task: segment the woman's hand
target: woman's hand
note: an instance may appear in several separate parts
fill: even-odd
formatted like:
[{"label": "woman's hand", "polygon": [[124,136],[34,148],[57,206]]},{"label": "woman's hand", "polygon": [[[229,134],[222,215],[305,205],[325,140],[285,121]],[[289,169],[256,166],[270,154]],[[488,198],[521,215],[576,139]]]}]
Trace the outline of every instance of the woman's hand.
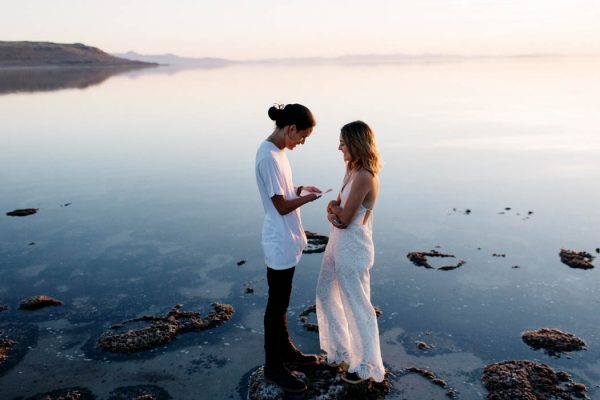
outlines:
[{"label": "woman's hand", "polygon": [[337,228],[344,229],[346,226],[342,223],[338,219],[336,215],[332,213],[328,213],[327,217],[329,221],[333,226]]},{"label": "woman's hand", "polygon": [[328,202],[327,209],[326,209],[328,214],[334,213],[333,212],[333,207],[335,206],[339,206],[339,204],[336,200],[332,200]]}]

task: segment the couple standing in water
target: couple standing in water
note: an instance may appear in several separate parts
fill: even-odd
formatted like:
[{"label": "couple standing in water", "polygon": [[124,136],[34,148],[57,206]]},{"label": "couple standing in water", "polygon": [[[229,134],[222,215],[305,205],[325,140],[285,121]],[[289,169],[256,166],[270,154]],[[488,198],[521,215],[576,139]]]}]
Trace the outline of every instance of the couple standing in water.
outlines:
[{"label": "couple standing in water", "polygon": [[[327,218],[331,225],[329,240],[323,259],[316,292],[317,315],[321,348],[327,353],[327,364],[345,369],[342,379],[353,384],[369,379],[380,382],[384,379],[384,369],[381,356],[376,315],[370,299],[370,270],[374,262],[374,249],[372,239],[372,210],[378,194],[378,176],[380,162],[373,132],[363,121],[354,121],[342,127],[339,140],[339,147],[346,165],[346,171],[338,197],[327,204]],[[291,167],[285,152],[305,143],[315,126],[315,120],[310,110],[299,103],[269,108],[268,114],[276,126],[272,134],[260,144],[256,155],[255,174],[265,214],[262,232],[262,243],[267,267],[268,299],[264,319],[265,341],[265,378],[289,392],[303,392],[307,386],[285,367],[289,363],[308,365],[318,363],[318,356],[304,354],[295,347],[288,334],[286,315],[291,293],[293,275],[307,242],[300,215],[300,207],[319,198],[322,192],[314,186],[293,186]]]}]

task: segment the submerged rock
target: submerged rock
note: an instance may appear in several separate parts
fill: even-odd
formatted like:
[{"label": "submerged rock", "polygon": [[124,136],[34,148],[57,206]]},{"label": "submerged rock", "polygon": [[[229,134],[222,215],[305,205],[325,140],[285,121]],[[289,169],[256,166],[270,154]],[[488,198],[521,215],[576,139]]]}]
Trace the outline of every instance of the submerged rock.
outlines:
[{"label": "submerged rock", "polygon": [[276,385],[265,381],[264,376],[264,370],[262,366],[257,369],[250,375],[247,400],[278,400],[292,398],[298,400],[307,400],[311,399],[330,400],[356,399],[367,400],[381,400],[390,392],[391,386],[389,379],[389,375],[387,371],[384,381],[380,383],[369,380],[359,384],[349,384],[340,379],[343,373],[341,369],[330,367],[324,363],[324,356],[320,356],[321,365],[294,368],[294,374],[307,385],[308,389],[303,393],[288,395]]},{"label": "submerged rock", "polygon": [[28,208],[26,209],[17,209],[6,213],[7,216],[15,216],[20,217],[32,215],[36,213],[37,213],[38,209],[36,208]]},{"label": "submerged rock", "polygon": [[416,345],[419,350],[427,350],[433,348],[429,344],[423,341],[419,341],[415,342]]},{"label": "submerged rock", "polygon": [[[407,257],[414,265],[426,268],[427,269],[437,269],[430,265],[427,257],[454,258],[456,257],[451,254],[447,254],[439,252],[435,250],[432,250],[428,252],[416,251],[418,252],[411,252],[407,254]],[[458,264],[444,266],[437,268],[438,270],[447,271],[456,269],[467,263],[463,260],[459,260]]]},{"label": "submerged rock", "polygon": [[109,396],[108,400],[171,400],[172,398],[166,390],[158,386],[152,385],[138,385],[132,386],[120,387],[112,391]]},{"label": "submerged rock", "polygon": [[9,309],[8,306],[0,304],[0,312],[7,311]]},{"label": "submerged rock", "polygon": [[236,263],[238,265],[236,266],[241,266],[245,264],[246,262],[246,260],[241,260]]},{"label": "submerged rock", "polygon": [[21,302],[18,308],[20,310],[26,310],[31,311],[50,306],[58,306],[63,305],[63,302],[61,301],[45,295],[35,296],[29,297],[21,301]]},{"label": "submerged rock", "polygon": [[452,398],[456,397],[457,391],[449,386],[446,381],[442,379],[437,376],[431,371],[423,368],[415,367],[410,367],[403,371],[406,373],[415,373],[420,375],[429,380],[434,384],[443,388],[446,389],[446,395]]},{"label": "submerged rock", "polygon": [[483,374],[483,382],[488,392],[487,400],[542,399],[573,399],[578,398],[589,399],[586,393],[587,389],[583,384],[575,383],[567,372],[556,372],[548,366],[528,360],[521,361],[506,361],[492,364],[485,367]]},{"label": "submerged rock", "polygon": [[571,250],[565,249],[561,249],[559,255],[562,262],[572,268],[583,269],[591,269],[595,266],[591,263],[594,258],[591,254],[584,251],[578,252]]},{"label": "submerged rock", "polygon": [[307,254],[320,253],[324,252],[328,241],[328,237],[323,235],[319,235],[313,232],[305,231],[306,236],[308,241],[307,247],[303,251],[303,253]]},{"label": "submerged rock", "polygon": [[171,342],[180,333],[210,329],[223,325],[234,314],[234,308],[230,305],[213,303],[213,310],[203,319],[198,312],[187,312],[181,310],[181,305],[177,305],[165,316],[158,316],[146,315],[117,324],[111,327],[112,330],[118,330],[131,323],[140,322],[148,322],[147,326],[137,329],[132,329],[120,334],[105,333],[97,340],[97,346],[104,351],[119,353],[126,353],[144,351]]},{"label": "submerged rock", "polygon": [[72,388],[60,389],[45,393],[39,394],[33,396],[28,398],[27,400],[95,400],[96,397],[89,389],[80,387],[74,387]]},{"label": "submerged rock", "polygon": [[584,350],[586,346],[582,340],[576,336],[570,333],[565,333],[558,329],[550,328],[543,328],[536,331],[527,331],[522,334],[522,340],[527,344],[536,350],[540,349],[544,349],[547,354],[553,356],[559,356],[559,353],[566,352]]},{"label": "submerged rock", "polygon": [[318,332],[318,324],[309,322],[309,320],[308,316],[312,313],[316,313],[316,306],[317,305],[313,304],[304,309],[299,315],[298,318],[300,322],[304,327],[305,329],[309,331]]}]

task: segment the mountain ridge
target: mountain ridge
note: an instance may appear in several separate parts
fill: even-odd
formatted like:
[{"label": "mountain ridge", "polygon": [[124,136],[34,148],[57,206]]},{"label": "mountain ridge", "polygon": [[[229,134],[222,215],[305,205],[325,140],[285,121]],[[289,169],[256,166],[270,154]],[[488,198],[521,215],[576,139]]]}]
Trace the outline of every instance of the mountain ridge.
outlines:
[{"label": "mountain ridge", "polygon": [[134,60],[125,59],[113,56],[97,48],[80,43],[66,44],[61,43],[30,41],[0,41],[0,67],[83,67],[126,66],[155,66],[157,63],[150,63]]}]

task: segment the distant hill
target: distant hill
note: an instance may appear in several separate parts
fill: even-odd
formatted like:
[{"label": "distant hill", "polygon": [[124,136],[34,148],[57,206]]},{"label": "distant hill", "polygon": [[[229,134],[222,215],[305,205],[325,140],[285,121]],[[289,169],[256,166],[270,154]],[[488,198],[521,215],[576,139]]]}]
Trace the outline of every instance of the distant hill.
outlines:
[{"label": "distant hill", "polygon": [[177,67],[200,67],[204,68],[219,67],[236,64],[273,64],[296,65],[329,64],[372,64],[417,63],[438,62],[463,59],[467,57],[458,55],[442,54],[422,54],[418,55],[396,54],[381,55],[377,54],[355,55],[348,55],[337,57],[308,57],[286,58],[272,58],[249,60],[233,60],[207,57],[201,58],[181,57],[173,54],[153,55],[144,55],[132,51],[112,55],[119,57],[146,62],[150,62]]},{"label": "distant hill", "polygon": [[187,67],[220,67],[235,63],[235,61],[219,58],[213,58],[209,57],[199,58],[181,57],[173,54],[151,55],[145,55],[137,53],[133,51],[130,51],[126,53],[114,54],[112,56],[145,62],[156,63],[164,65]]},{"label": "distant hill", "polygon": [[47,42],[9,41],[0,41],[0,67],[45,67],[50,66],[61,67],[65,66],[72,67],[129,66],[137,66],[142,67],[156,65],[155,64],[121,58],[110,55],[99,49],[79,43],[71,44],[62,44]]}]

